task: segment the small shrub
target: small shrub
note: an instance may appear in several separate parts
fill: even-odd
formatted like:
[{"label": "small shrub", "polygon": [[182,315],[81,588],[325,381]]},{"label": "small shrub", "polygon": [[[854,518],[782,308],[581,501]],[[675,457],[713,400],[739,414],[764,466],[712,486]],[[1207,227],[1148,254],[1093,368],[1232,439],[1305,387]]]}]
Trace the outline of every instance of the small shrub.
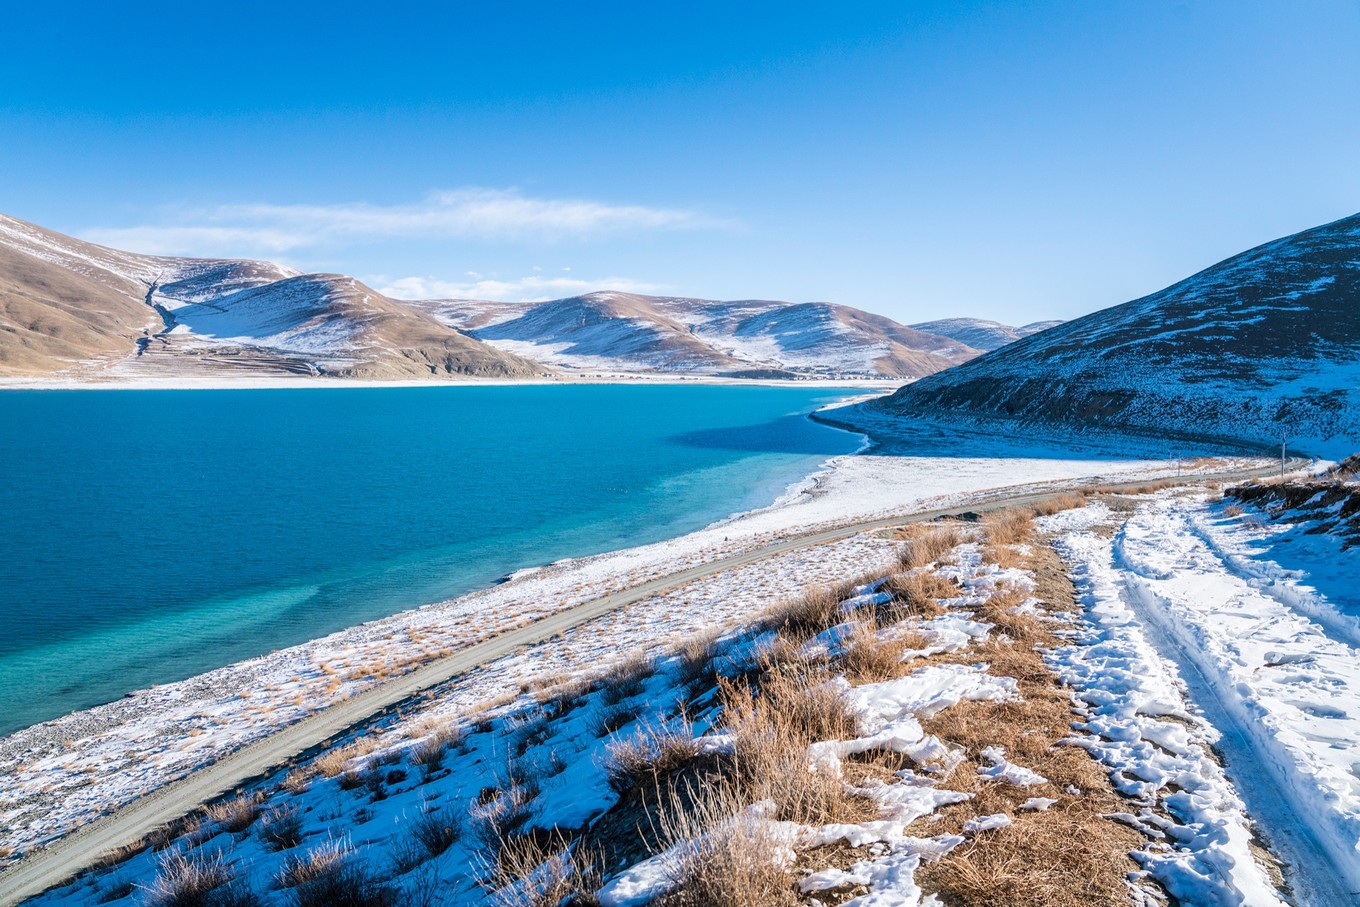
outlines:
[{"label": "small shrub", "polygon": [[1224,515],[1230,518],[1234,518],[1242,516],[1244,512],[1244,508],[1238,505],[1230,505],[1223,510]]},{"label": "small shrub", "polygon": [[614,666],[600,678],[601,696],[607,703],[614,704],[641,693],[647,680],[655,672],[655,663],[651,657],[644,655],[635,655]]},{"label": "small shrub", "polygon": [[796,904],[794,876],[786,862],[788,846],[767,817],[748,810],[730,788],[720,786],[672,793],[667,807],[660,812],[658,822],[662,846],[676,854],[666,868],[672,888],[655,902],[660,907],[727,907],[731,905],[770,905],[774,907]]},{"label": "small shrub", "polygon": [[258,899],[247,889],[235,883],[235,872],[219,850],[210,856],[199,853],[191,854],[176,850],[161,859],[155,879],[146,890],[148,903],[160,907],[241,907],[257,903]]},{"label": "small shrub", "polygon": [[604,766],[609,785],[621,795],[649,778],[656,781],[683,767],[699,754],[699,745],[688,722],[678,727],[640,727],[632,736],[612,741],[607,746]]},{"label": "small shrub", "polygon": [[276,876],[276,881],[280,888],[294,888],[307,882],[333,872],[351,856],[351,849],[346,841],[333,839],[312,849],[305,854],[293,856],[286,860]]},{"label": "small shrub", "polygon": [[757,694],[750,686],[720,680],[724,725],[733,738],[733,760],[737,783],[751,801],[772,800],[776,805],[776,818],[813,825],[864,820],[868,817],[867,800],[850,794],[838,777],[810,769],[806,748],[814,742],[855,737],[858,720],[836,688],[811,678],[775,673],[764,678]]},{"label": "small shrub", "polygon": [[532,802],[538,792],[532,784],[513,780],[503,788],[490,788],[469,808],[470,830],[486,852],[498,853],[502,842],[518,833],[532,815]]},{"label": "small shrub", "polygon": [[318,756],[313,761],[312,766],[317,773],[326,778],[333,778],[344,772],[352,760],[372,752],[379,746],[379,742],[373,737],[361,737],[349,743],[330,750]]},{"label": "small shrub", "polygon": [[461,837],[462,829],[459,815],[451,808],[443,807],[425,806],[416,818],[407,823],[407,828],[412,838],[418,842],[430,857],[438,856],[443,853]]},{"label": "small shrub", "polygon": [[410,759],[412,763],[422,768],[424,774],[428,776],[438,769],[449,751],[462,740],[461,731],[457,725],[450,724],[439,728],[414,744],[410,751]]},{"label": "small shrub", "polygon": [[912,617],[932,617],[943,613],[945,609],[939,604],[940,600],[958,597],[961,590],[956,584],[928,570],[916,569],[908,572],[893,574],[883,586],[883,591],[892,596],[889,605],[881,609],[885,618],[894,621],[900,621]]},{"label": "small shrub", "polygon": [[916,569],[939,563],[956,547],[963,541],[963,534],[957,527],[949,526],[927,528],[916,525],[910,528],[911,536],[898,555],[898,569],[903,571]]},{"label": "small shrub", "polygon": [[233,834],[244,831],[253,823],[260,813],[263,794],[259,792],[252,792],[210,805],[205,810],[205,816],[223,830]]},{"label": "small shrub", "polygon": [[363,861],[351,858],[345,858],[314,877],[298,884],[293,891],[298,907],[398,907],[400,900],[399,892],[391,886],[382,882]]},{"label": "small shrub", "polygon": [[718,655],[720,630],[713,629],[686,637],[676,647],[676,655],[680,680],[689,687],[693,688],[712,683],[716,676],[714,661]]},{"label": "small shrub", "polygon": [[840,668],[851,681],[861,683],[882,681],[897,677],[902,673],[902,658],[907,649],[917,647],[924,640],[918,636],[908,636],[884,637],[880,636],[876,620],[871,618],[858,624],[843,642],[843,649],[838,661]]},{"label": "small shrub", "polygon": [[853,595],[853,585],[847,583],[832,587],[819,587],[808,590],[801,598],[777,604],[767,611],[762,622],[765,627],[775,630],[782,636],[792,641],[802,642],[841,622],[845,616],[840,604]]},{"label": "small shrub", "polygon": [[274,850],[284,850],[298,846],[302,840],[302,812],[294,806],[269,811],[262,819],[259,832],[260,838]]},{"label": "small shrub", "polygon": [[485,865],[481,885],[491,893],[491,903],[497,907],[559,907],[563,905],[582,907],[598,904],[594,894],[603,884],[601,860],[583,857],[579,852],[579,845],[567,846],[555,835],[544,841],[532,836],[520,836],[501,841],[495,865]]},{"label": "small shrub", "polygon": [[601,738],[613,733],[637,718],[641,711],[640,706],[621,704],[611,708],[603,709],[589,722],[588,728],[595,737]]}]

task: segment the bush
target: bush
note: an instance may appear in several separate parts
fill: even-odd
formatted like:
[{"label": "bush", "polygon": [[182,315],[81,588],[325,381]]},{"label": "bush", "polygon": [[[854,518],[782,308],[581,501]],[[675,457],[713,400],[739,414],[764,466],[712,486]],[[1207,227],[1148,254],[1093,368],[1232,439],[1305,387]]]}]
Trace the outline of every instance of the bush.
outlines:
[{"label": "bush", "polygon": [[912,570],[938,563],[963,541],[963,535],[957,527],[951,526],[926,528],[918,524],[910,527],[909,531],[910,537],[898,555],[898,570]]},{"label": "bush", "polygon": [[802,642],[843,621],[845,616],[841,604],[853,595],[853,584],[845,583],[832,587],[818,587],[808,590],[801,598],[779,603],[767,611],[762,621],[763,626],[776,631],[782,636],[792,641]]},{"label": "bush", "polygon": [[302,818],[300,810],[294,806],[269,811],[262,819],[259,834],[260,838],[274,850],[284,850],[298,846],[302,840]]},{"label": "bush", "polygon": [[690,726],[686,723],[677,728],[641,726],[634,735],[608,743],[604,767],[610,785],[616,792],[623,794],[649,778],[655,782],[681,768],[699,755],[699,745]]},{"label": "bush", "polygon": [[768,818],[747,809],[731,789],[718,786],[686,791],[684,796],[674,791],[658,818],[662,847],[676,854],[667,869],[673,887],[656,902],[660,907],[729,907],[733,905],[768,905],[776,907],[798,903],[794,895],[795,878],[786,863],[787,846]]},{"label": "bush", "polygon": [[147,890],[147,902],[156,907],[252,907],[259,902],[258,897],[246,887],[236,882],[234,871],[220,851],[208,856],[201,853],[189,854],[176,850],[161,859],[156,877]]},{"label": "bush", "polygon": [[635,655],[615,665],[600,678],[601,696],[607,703],[614,704],[641,693],[647,680],[655,672],[655,664],[653,658],[643,655]]},{"label": "bush", "polygon": [[413,764],[421,767],[427,777],[440,767],[449,750],[461,741],[462,735],[457,725],[447,725],[436,730],[413,745],[410,751],[410,759]]},{"label": "bush", "polygon": [[530,836],[511,837],[501,842],[495,864],[486,866],[481,885],[492,893],[491,902],[498,907],[559,907],[563,905],[582,907],[599,904],[594,894],[602,884],[601,862],[597,859],[585,858],[579,852],[579,844],[567,847],[556,834],[543,840]]},{"label": "bush", "polygon": [[215,823],[223,830],[233,834],[244,831],[253,823],[260,813],[263,794],[259,792],[252,792],[210,805],[205,810],[206,817]]}]

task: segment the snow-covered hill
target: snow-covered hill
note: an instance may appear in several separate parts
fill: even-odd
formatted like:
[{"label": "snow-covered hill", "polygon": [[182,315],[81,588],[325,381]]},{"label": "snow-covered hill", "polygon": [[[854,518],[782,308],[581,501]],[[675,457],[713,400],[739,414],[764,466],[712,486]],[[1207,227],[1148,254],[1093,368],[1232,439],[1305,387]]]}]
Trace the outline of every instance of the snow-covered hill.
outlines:
[{"label": "snow-covered hill", "polygon": [[0,375],[65,374],[76,378],[199,376],[247,371],[380,378],[425,378],[456,374],[519,378],[543,373],[541,366],[482,344],[420,312],[394,302],[350,277],[306,274],[265,261],[176,258],[129,253],[85,242],[0,214]]},{"label": "snow-covered hill", "polygon": [[1211,267],[1158,293],[1074,320],[1002,348],[948,372],[924,380],[859,410],[863,419],[935,415],[992,418],[1181,435],[1221,437],[1277,446],[1284,435],[1304,450],[1334,456],[1346,456],[1360,446],[1360,214],[1259,246]]},{"label": "snow-covered hill", "polygon": [[953,339],[920,331],[854,308],[826,303],[792,303],[754,300],[722,301],[603,292],[531,305],[452,300],[413,302],[446,323],[499,347],[549,364],[571,369],[693,373],[727,375],[843,376],[913,378],[931,374],[978,355],[978,351]]},{"label": "snow-covered hill", "polygon": [[989,352],[1028,336],[1058,325],[1062,321],[1040,321],[1016,327],[989,320],[963,317],[942,319],[911,325],[914,329],[951,338],[975,349]]}]

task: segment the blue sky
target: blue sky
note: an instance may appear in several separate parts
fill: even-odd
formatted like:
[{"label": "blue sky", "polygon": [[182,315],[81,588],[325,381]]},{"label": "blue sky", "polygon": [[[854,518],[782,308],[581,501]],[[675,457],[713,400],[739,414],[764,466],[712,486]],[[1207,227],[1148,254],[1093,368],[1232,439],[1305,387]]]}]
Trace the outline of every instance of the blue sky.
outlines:
[{"label": "blue sky", "polygon": [[348,272],[395,294],[544,299],[603,287],[724,298],[832,299],[909,321],[966,313],[1015,323],[1074,316],[1153,291],[1250,245],[1360,211],[1360,4],[1239,2],[786,3],[360,4],[89,4],[17,5],[6,10],[7,52],[0,56],[0,210],[62,231],[144,252],[273,258],[307,270]]}]

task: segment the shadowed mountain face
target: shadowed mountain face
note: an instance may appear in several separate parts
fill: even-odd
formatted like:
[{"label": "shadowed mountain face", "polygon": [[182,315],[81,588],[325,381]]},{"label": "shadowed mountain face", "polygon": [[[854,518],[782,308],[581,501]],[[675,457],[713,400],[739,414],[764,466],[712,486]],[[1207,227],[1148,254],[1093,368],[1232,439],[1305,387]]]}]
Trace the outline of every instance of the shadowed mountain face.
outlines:
[{"label": "shadowed mountain face", "polygon": [[410,303],[487,342],[552,365],[576,369],[612,369],[728,375],[838,376],[914,378],[936,372],[978,355],[978,351],[955,340],[909,328],[884,317],[829,303],[789,303],[753,300],[727,302],[606,292],[530,305],[447,300]]},{"label": "shadowed mountain face", "polygon": [[981,351],[989,352],[1023,338],[1063,323],[1059,321],[1043,321],[1015,327],[988,320],[969,318],[949,318],[911,325],[917,330],[948,337]]},{"label": "shadowed mountain face", "polygon": [[1284,433],[1318,449],[1353,450],[1360,436],[1360,214],[1266,244],[1229,259],[1153,295],[1080,318],[1019,341],[945,373],[924,380],[864,408],[868,414],[994,417],[1081,426],[1095,425],[1276,443]]},{"label": "shadowed mountain face", "polygon": [[145,256],[94,245],[0,215],[0,375],[65,375],[80,379],[186,376],[205,377],[223,374],[315,374],[382,379],[452,376],[527,377],[545,373],[540,365],[480,343],[420,312],[394,302],[353,279],[339,275],[305,275],[270,262]]}]

